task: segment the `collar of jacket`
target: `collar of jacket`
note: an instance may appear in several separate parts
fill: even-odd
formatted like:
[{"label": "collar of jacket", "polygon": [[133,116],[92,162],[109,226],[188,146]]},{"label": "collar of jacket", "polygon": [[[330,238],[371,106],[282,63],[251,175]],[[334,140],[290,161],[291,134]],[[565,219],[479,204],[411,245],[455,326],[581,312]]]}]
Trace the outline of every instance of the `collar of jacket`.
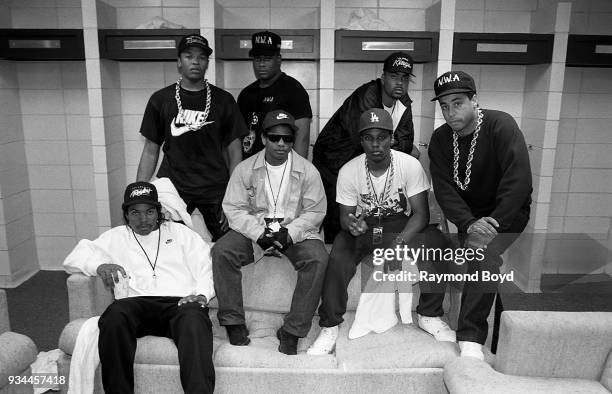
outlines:
[{"label": "collar of jacket", "polygon": [[[380,100],[380,108],[383,108],[382,99],[382,88],[383,90],[382,81],[380,77],[375,80],[376,84],[377,85],[375,85],[377,89],[375,95],[376,93],[377,100]],[[408,94],[408,90],[403,96],[401,96],[399,100],[407,107],[411,105],[412,101]],[[370,93],[369,90],[366,94]]]},{"label": "collar of jacket", "polygon": [[[280,202],[284,205],[285,213],[284,221],[280,224],[286,225],[292,222],[294,218],[298,217],[301,211],[301,207],[299,203],[303,190],[301,190],[300,179],[305,179],[305,170],[306,172],[305,160],[292,149],[292,164],[290,171],[289,185],[285,199]],[[263,190],[265,182],[265,149],[257,154],[253,163],[251,181],[257,190]],[[260,208],[267,209],[268,205],[268,193],[258,193],[256,205]],[[266,211],[262,209],[260,217],[260,225],[264,223],[263,218]]]},{"label": "collar of jacket", "polygon": [[[292,149],[291,151],[292,159],[292,166],[290,170],[293,174],[295,172],[304,173],[305,171],[305,165],[302,157],[298,154]],[[265,168],[265,148],[257,153],[255,161],[254,161],[252,169],[254,171]]]}]

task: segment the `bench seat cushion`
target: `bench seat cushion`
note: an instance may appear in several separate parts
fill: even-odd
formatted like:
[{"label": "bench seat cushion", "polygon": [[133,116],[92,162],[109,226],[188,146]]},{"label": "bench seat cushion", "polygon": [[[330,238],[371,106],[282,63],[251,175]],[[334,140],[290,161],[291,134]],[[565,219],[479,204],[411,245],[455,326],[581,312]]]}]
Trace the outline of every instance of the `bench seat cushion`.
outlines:
[{"label": "bench seat cushion", "polygon": [[486,394],[490,393],[507,394],[521,393],[546,394],[550,393],[567,394],[584,393],[594,394],[599,393],[604,394],[609,392],[597,381],[585,379],[533,377],[508,375],[496,371],[487,363],[471,357],[464,357],[456,360],[445,367],[444,372],[444,381],[449,391],[454,394]]},{"label": "bench seat cushion", "polygon": [[[429,334],[422,330],[415,324],[406,324],[399,323],[389,330],[381,334],[371,333],[363,337],[355,339],[348,339],[348,332],[354,319],[354,313],[346,313],[345,322],[341,324],[336,349],[336,355],[341,369],[348,370],[363,370],[401,368],[442,368],[448,363],[456,359],[459,354],[456,343],[437,341]],[[417,322],[417,317],[414,313],[413,322]]]}]

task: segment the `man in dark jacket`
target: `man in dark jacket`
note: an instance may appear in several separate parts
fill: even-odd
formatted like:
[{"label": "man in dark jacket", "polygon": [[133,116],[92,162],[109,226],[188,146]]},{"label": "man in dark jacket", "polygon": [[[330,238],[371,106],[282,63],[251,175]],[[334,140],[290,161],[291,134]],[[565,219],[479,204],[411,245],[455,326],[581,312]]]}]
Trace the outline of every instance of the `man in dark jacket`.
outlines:
[{"label": "man in dark jacket", "polygon": [[340,168],[350,160],[364,152],[360,143],[359,129],[358,125],[360,116],[366,110],[372,108],[384,108],[392,116],[394,129],[391,148],[400,151],[410,154],[418,158],[418,150],[413,148],[414,132],[411,107],[412,101],[408,95],[408,85],[412,75],[413,62],[411,56],[403,52],[395,52],[385,59],[382,77],[364,84],[358,88],[348,97],[323,128],[314,145],[313,152],[313,163],[320,173],[325,189],[328,204],[327,215],[323,223],[325,231],[325,243],[332,243],[340,228],[338,206],[336,202],[336,181]]}]

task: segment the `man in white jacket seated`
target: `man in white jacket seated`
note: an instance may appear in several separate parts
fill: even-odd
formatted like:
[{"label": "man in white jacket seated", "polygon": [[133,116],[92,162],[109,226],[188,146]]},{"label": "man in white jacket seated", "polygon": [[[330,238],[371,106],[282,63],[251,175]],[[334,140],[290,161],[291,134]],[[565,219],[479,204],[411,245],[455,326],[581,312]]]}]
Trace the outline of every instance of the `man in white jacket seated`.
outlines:
[{"label": "man in white jacket seated", "polygon": [[[210,248],[198,234],[181,224],[164,221],[155,186],[145,181],[129,184],[124,194],[123,213],[126,224],[107,231],[93,241],[81,241],[64,262],[67,272],[80,272],[92,276],[98,275],[108,288],[114,288],[116,299],[105,311],[99,319],[99,352],[102,371],[102,380],[105,392],[134,392],[134,379],[133,366],[136,349],[136,339],[148,335],[170,337],[177,346],[182,386],[185,392],[212,393],[214,389],[215,375],[212,357],[213,347],[212,325],[208,315],[208,303],[214,294]],[[120,275],[127,279],[127,297],[118,299]]]}]

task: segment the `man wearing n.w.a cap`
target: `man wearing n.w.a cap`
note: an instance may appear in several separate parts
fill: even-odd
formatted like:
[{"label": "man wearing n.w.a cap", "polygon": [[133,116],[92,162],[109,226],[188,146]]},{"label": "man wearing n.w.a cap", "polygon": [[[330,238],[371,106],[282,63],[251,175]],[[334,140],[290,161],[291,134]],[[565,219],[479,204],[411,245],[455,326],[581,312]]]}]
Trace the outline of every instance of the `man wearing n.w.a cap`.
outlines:
[{"label": "man wearing n.w.a cap", "polygon": [[404,52],[394,52],[385,59],[381,77],[364,84],[355,90],[344,102],[325,125],[318,136],[313,148],[313,163],[320,172],[328,198],[328,213],[324,222],[325,238],[327,243],[331,243],[340,229],[338,206],[335,202],[335,192],[337,176],[341,167],[353,158],[364,152],[360,142],[359,123],[359,117],[365,111],[371,108],[378,108],[386,110],[391,116],[393,124],[393,132],[391,144],[391,148],[414,156],[418,158],[420,152],[413,146],[414,140],[414,132],[411,107],[411,100],[408,94],[409,81],[413,75],[413,61],[410,55]]},{"label": "man wearing n.w.a cap", "polygon": [[[460,71],[450,71],[439,76],[434,83],[435,96],[431,101],[438,101],[446,123],[435,130],[432,136],[429,148],[430,168],[436,198],[447,219],[457,226],[462,246],[485,249],[485,259],[480,262],[467,263],[468,273],[489,271],[497,274],[503,261],[500,255],[505,251],[525,228],[529,219],[532,187],[531,173],[527,147],[522,133],[512,116],[504,112],[479,108],[474,79],[467,73]],[[488,332],[487,318],[496,296],[498,284],[466,281],[463,291],[456,335],[463,356],[470,356],[483,359],[482,346],[485,342]],[[502,306],[498,295],[498,307]]]},{"label": "man wearing n.w.a cap", "polygon": [[160,149],[163,144],[164,157],[157,174],[159,178],[168,177],[187,206],[187,210],[190,214],[197,208],[201,213],[214,242],[227,231],[227,221],[221,208],[221,202],[232,170],[241,160],[241,138],[248,133],[236,103],[231,94],[209,83],[205,77],[212,50],[205,38],[197,34],[183,36],[178,46],[177,66],[180,75],[177,82],[154,93],[147,104],[139,132],[146,138],[136,177],[138,181],[151,181],[158,162]]},{"label": "man wearing n.w.a cap", "polygon": [[310,125],[312,113],[308,94],[300,82],[281,71],[282,58],[281,53],[281,37],[271,31],[264,31],[253,34],[251,39],[252,45],[249,54],[253,61],[252,65],[256,80],[241,91],[237,101],[249,130],[249,135],[242,139],[242,145],[244,158],[248,158],[263,149],[261,135],[263,130],[262,123],[265,115],[269,112],[275,110],[282,110],[286,111],[294,116],[297,129],[293,149],[301,156],[307,158],[310,141]]}]

